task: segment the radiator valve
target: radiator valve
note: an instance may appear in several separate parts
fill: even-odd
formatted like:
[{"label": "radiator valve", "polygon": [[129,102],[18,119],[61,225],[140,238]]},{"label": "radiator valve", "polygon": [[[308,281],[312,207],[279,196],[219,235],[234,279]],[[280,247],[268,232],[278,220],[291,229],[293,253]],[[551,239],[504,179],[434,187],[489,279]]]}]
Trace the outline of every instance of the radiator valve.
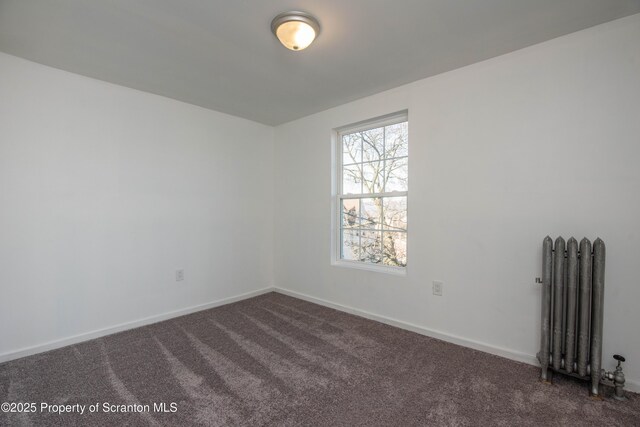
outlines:
[{"label": "radiator valve", "polygon": [[603,370],[603,374],[602,377],[613,382],[615,388],[614,397],[617,400],[626,400],[626,397],[624,395],[624,391],[625,377],[622,368],[622,363],[626,360],[623,356],[615,354],[613,357],[618,363],[614,372],[607,372]]}]

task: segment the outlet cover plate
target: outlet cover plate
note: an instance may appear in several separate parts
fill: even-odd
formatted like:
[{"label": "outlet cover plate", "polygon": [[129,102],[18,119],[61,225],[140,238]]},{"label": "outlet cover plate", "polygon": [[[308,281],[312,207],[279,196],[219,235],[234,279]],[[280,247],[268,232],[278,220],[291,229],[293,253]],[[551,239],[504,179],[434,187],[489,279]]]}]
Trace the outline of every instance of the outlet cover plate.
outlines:
[{"label": "outlet cover plate", "polygon": [[443,294],[443,289],[444,283],[441,281],[433,281],[433,295],[440,296],[444,295]]}]

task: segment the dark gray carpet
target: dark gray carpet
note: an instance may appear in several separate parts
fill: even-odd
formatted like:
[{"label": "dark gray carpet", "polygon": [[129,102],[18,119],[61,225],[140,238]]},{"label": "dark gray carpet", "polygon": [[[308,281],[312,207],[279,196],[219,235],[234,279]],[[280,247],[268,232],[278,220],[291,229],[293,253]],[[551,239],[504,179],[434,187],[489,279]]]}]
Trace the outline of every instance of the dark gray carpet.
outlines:
[{"label": "dark gray carpet", "polygon": [[[0,402],[9,402],[87,405],[85,414],[25,413],[0,413],[1,425],[313,425],[375,425],[582,426],[640,426],[640,396],[631,394],[625,403],[614,402],[609,388],[603,401],[589,399],[587,384],[559,376],[552,386],[538,382],[538,368],[464,348],[272,292],[255,298],[22,359],[0,365]],[[105,413],[103,403],[119,405],[134,404],[149,405],[149,413]],[[167,412],[155,412],[152,404],[165,402]],[[101,411],[88,414],[88,405],[98,403]]]}]

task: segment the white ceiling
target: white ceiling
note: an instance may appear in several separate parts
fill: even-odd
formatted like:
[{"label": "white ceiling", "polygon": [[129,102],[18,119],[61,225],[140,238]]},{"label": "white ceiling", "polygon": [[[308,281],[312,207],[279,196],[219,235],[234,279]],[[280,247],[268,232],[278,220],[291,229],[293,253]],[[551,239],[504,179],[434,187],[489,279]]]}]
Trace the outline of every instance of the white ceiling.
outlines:
[{"label": "white ceiling", "polygon": [[[476,62],[614,19],[640,12],[640,0],[268,0],[0,0],[0,51],[65,70],[165,96],[267,124],[276,125],[403,84]],[[320,36],[309,49],[294,53],[282,47],[270,32],[270,21],[276,14],[288,10],[303,10],[316,15],[322,27]]]}]

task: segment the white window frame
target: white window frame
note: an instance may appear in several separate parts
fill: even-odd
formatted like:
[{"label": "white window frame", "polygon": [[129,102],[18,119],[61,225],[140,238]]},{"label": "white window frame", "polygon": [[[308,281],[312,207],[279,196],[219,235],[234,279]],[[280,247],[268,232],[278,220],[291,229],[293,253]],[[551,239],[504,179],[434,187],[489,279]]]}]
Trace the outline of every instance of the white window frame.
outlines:
[{"label": "white window frame", "polygon": [[[332,181],[332,212],[331,265],[338,267],[344,267],[385,273],[406,276],[409,260],[409,252],[408,248],[409,236],[409,191],[398,191],[386,193],[342,194],[343,179],[342,174],[342,135],[405,122],[408,122],[408,110],[402,111],[337,128],[332,131],[332,156],[333,160]],[[403,267],[369,263],[358,261],[341,259],[341,252],[342,248],[341,235],[342,209],[342,199],[368,198],[375,197],[392,197],[395,196],[405,196],[407,200],[407,228],[406,232],[407,240],[407,265]],[[409,156],[407,156],[407,164],[410,164]]]}]

